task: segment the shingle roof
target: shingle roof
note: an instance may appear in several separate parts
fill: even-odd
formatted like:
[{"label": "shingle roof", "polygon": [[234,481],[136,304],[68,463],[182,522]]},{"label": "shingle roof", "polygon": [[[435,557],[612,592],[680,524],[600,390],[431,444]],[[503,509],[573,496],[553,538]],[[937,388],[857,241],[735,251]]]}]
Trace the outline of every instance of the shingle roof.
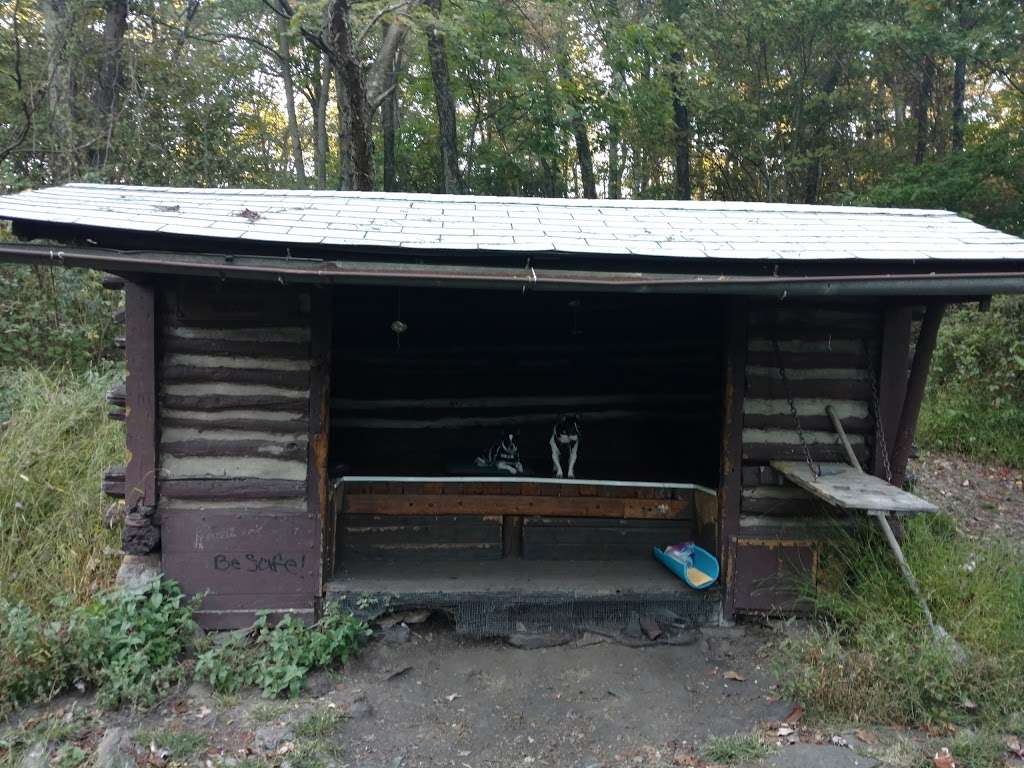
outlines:
[{"label": "shingle roof", "polygon": [[947,211],[726,202],[581,200],[293,190],[171,188],[90,184],[72,184],[0,197],[0,218],[186,237],[191,236],[237,241],[235,248],[244,248],[243,242],[374,248],[444,249],[450,251],[628,255],[728,259],[1024,259],[1024,240],[990,229]]}]

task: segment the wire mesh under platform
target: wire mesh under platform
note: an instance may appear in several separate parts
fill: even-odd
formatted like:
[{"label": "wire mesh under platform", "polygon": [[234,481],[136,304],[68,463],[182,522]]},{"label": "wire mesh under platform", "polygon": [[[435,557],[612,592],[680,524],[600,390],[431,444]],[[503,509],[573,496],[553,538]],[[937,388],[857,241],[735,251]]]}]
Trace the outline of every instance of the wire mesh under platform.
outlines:
[{"label": "wire mesh under platform", "polygon": [[717,588],[693,591],[653,560],[597,561],[533,561],[509,559],[483,562],[451,562],[371,561],[344,564],[327,587],[327,599],[338,601],[361,616],[372,617],[397,611],[425,608],[447,612],[459,633],[475,637],[507,636],[511,634],[596,631],[619,631],[645,616],[664,623],[697,627],[718,621],[721,594]]}]

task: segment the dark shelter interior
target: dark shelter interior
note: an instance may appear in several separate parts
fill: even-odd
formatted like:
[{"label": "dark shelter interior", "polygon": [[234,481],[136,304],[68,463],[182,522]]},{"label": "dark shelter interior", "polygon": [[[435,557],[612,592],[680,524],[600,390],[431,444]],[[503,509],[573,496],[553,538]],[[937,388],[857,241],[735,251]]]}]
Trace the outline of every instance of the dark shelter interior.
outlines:
[{"label": "dark shelter interior", "polygon": [[416,477],[466,476],[480,473],[473,461],[510,430],[516,436],[526,476],[548,478],[554,476],[549,439],[560,414],[577,414],[583,431],[576,476],[582,479],[717,484],[720,424],[722,317],[719,301],[652,294],[521,292],[418,288],[369,288],[335,289],[331,406],[331,462],[333,475]]}]

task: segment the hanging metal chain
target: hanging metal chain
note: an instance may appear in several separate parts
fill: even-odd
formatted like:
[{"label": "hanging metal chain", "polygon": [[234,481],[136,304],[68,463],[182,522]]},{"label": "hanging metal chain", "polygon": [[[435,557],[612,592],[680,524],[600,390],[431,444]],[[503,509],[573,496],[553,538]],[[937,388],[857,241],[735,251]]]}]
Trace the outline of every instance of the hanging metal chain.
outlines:
[{"label": "hanging metal chain", "polygon": [[867,370],[871,387],[871,407],[876,428],[877,442],[875,449],[881,452],[884,473],[886,482],[892,483],[893,475],[888,448],[885,436],[884,423],[881,412],[880,399],[878,385],[878,379],[876,375],[872,351],[867,341],[862,338],[861,342],[865,353]]},{"label": "hanging metal chain", "polygon": [[789,381],[783,361],[782,353],[777,338],[773,335],[771,340],[773,347],[778,370],[783,386],[784,393],[792,416],[794,421],[799,441],[803,451],[806,463],[813,477],[820,477],[822,474],[820,465],[814,462],[806,439],[804,434],[795,402],[791,392]]}]

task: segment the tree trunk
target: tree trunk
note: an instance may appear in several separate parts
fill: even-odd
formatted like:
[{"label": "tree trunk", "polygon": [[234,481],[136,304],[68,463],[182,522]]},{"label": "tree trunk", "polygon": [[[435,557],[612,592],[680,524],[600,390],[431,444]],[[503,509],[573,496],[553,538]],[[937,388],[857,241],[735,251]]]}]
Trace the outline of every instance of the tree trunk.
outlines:
[{"label": "tree trunk", "polygon": [[107,0],[105,21],[103,31],[103,58],[100,68],[96,96],[96,105],[99,122],[106,134],[102,152],[98,151],[94,152],[94,167],[99,168],[107,163],[112,135],[116,117],[116,102],[122,88],[123,40],[127,28],[128,0]]},{"label": "tree trunk", "polygon": [[279,47],[278,56],[284,90],[286,111],[288,126],[288,135],[291,148],[291,155],[295,170],[296,177],[301,185],[305,187],[305,171],[303,153],[296,111],[294,83],[292,73],[288,19],[285,14],[277,13]]},{"label": "tree trunk", "polygon": [[[396,54],[388,82],[389,92],[381,106],[381,123],[383,143],[383,187],[385,191],[396,191],[398,187],[397,181],[396,138],[398,111],[398,97],[397,80],[398,58]],[[387,30],[385,25],[385,35]]]},{"label": "tree trunk", "polygon": [[[343,158],[342,189],[348,188],[367,191],[372,190],[373,180],[372,135],[371,117],[366,86],[361,65],[356,56],[351,25],[351,9],[350,0],[332,0],[328,16],[328,41],[336,58],[336,73],[339,102],[339,113],[343,114],[343,124],[341,135]],[[345,159],[349,161],[351,169],[351,182],[346,186]]]},{"label": "tree trunk", "polygon": [[682,66],[682,51],[677,51],[672,54],[673,71],[671,79],[672,91],[673,120],[676,146],[675,159],[675,177],[674,182],[676,199],[688,200],[692,198],[692,191],[690,170],[691,162],[691,131],[688,107],[684,102],[680,90],[680,70]]},{"label": "tree trunk", "polygon": [[914,106],[914,115],[916,126],[916,137],[914,157],[914,164],[918,165],[924,161],[928,147],[929,111],[931,104],[934,83],[935,67],[935,62],[931,54],[926,54],[923,60],[921,77],[916,100]]},{"label": "tree trunk", "polygon": [[620,144],[619,128],[616,120],[613,118],[609,120],[608,157],[608,199],[621,199],[621,179],[620,158],[619,154]]},{"label": "tree trunk", "polygon": [[47,0],[43,5],[47,59],[47,101],[54,152],[51,157],[51,174],[54,181],[64,181],[76,174],[77,164],[75,148],[75,128],[73,120],[73,76],[68,54],[71,23],[67,0]]},{"label": "tree trunk", "polygon": [[[810,149],[811,155],[805,179],[804,190],[804,204],[818,204],[822,172],[822,164],[821,153],[826,145],[826,137],[830,121],[830,103],[826,101],[820,114],[816,110],[810,115],[813,125]],[[820,92],[829,97],[833,94],[838,84],[842,69],[841,65],[838,61],[833,63],[824,81],[819,84]]]},{"label": "tree trunk", "polygon": [[966,73],[966,62],[964,54],[958,54],[955,59],[954,66],[953,102],[951,140],[953,152],[962,152],[964,148],[964,137],[966,120],[965,107]]},{"label": "tree trunk", "polygon": [[[450,85],[450,76],[445,37],[435,24],[430,24],[426,31],[431,74],[434,92],[439,135],[442,185],[444,193],[453,194],[460,192],[462,187],[458,162],[457,131],[455,102]],[[435,19],[440,17],[443,0],[426,0],[426,4],[432,12]]]},{"label": "tree trunk", "polygon": [[314,163],[317,189],[326,189],[328,141],[327,130],[327,110],[329,99],[331,83],[331,67],[325,55],[321,50],[315,73],[318,86],[316,102],[314,106],[315,137],[314,154]]},{"label": "tree trunk", "polygon": [[345,83],[337,68],[334,72],[335,93],[337,109],[338,131],[338,189],[345,191],[354,189],[354,178],[351,133],[351,123],[349,119],[348,98]]},{"label": "tree trunk", "polygon": [[581,179],[583,196],[588,199],[597,199],[596,179],[593,168],[593,157],[590,144],[587,124],[583,117],[581,105],[565,53],[559,53],[558,72],[563,91],[568,94],[568,102],[567,106],[570,113],[570,124],[573,134]]}]

